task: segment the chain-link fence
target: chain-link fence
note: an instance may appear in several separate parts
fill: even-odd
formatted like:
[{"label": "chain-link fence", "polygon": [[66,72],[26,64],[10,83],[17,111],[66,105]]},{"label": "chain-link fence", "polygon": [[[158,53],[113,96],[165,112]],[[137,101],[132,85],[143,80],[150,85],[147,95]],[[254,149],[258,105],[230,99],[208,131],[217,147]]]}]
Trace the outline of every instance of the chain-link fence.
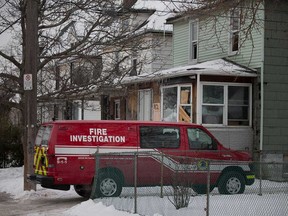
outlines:
[{"label": "chain-link fence", "polygon": [[184,153],[165,154],[152,152],[138,153],[104,154],[95,154],[96,170],[91,198],[106,205],[113,205],[116,209],[142,215],[165,215],[169,216],[186,215],[219,215],[223,216],[228,215],[276,215],[281,216],[288,215],[288,179],[282,178],[278,178],[287,164],[281,163],[255,162],[251,163],[245,162],[236,162],[229,160],[220,162],[204,159],[193,159],[190,157],[179,157]]}]

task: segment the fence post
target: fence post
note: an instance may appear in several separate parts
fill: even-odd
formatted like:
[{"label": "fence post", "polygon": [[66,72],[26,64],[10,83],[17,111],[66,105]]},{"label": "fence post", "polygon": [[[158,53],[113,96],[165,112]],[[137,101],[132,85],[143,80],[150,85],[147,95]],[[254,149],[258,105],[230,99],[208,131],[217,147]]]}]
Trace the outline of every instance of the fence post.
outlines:
[{"label": "fence post", "polygon": [[135,152],[134,155],[134,212],[136,215],[137,211],[137,152]]},{"label": "fence post", "polygon": [[262,151],[260,150],[259,165],[259,176],[260,174],[259,179],[259,194],[257,195],[262,196]]},{"label": "fence post", "polygon": [[207,161],[207,194],[206,209],[206,216],[209,216],[209,212],[210,200],[210,161]]},{"label": "fence post", "polygon": [[164,156],[162,151],[161,153],[161,181],[160,194],[160,198],[163,198],[163,172],[164,174],[163,164]]},{"label": "fence post", "polygon": [[99,161],[100,161],[99,159],[100,157],[98,153],[96,152],[94,156],[95,158],[95,169],[94,178],[93,182],[92,189],[90,197],[90,199],[94,199],[96,196],[97,181],[97,177],[99,168]]}]

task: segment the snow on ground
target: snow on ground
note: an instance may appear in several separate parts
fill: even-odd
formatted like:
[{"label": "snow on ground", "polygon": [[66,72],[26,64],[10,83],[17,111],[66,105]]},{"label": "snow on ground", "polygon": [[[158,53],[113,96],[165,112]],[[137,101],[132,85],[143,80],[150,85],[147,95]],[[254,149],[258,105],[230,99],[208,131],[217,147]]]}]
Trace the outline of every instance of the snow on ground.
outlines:
[{"label": "snow on ground", "polygon": [[[23,200],[28,199],[41,199],[41,197],[59,198],[59,197],[63,198],[68,197],[66,198],[73,197],[77,197],[77,196],[73,188],[68,191],[52,190],[42,188],[41,186],[37,185],[37,191],[23,191],[23,167],[18,168],[14,168],[0,169],[0,192],[4,192],[8,193],[15,199],[19,199]],[[97,202],[97,203],[92,200],[87,200],[65,211],[60,215],[65,216],[95,216],[95,212],[97,212],[97,215],[106,216],[140,216],[137,214],[133,214],[126,212],[117,210],[112,206],[104,206],[101,202]],[[43,215],[39,213],[32,216]]]},{"label": "snow on ground", "polygon": [[[207,196],[201,196],[191,197],[190,203],[188,207],[177,210],[175,208],[169,200],[167,195],[163,198],[159,198],[159,186],[151,189],[137,189],[139,193],[137,200],[137,212],[140,214],[133,214],[128,212],[134,212],[134,208],[133,189],[129,188],[124,188],[121,197],[116,198],[112,198],[89,200],[81,202],[71,208],[62,208],[61,216],[88,216],[92,215],[111,216],[135,216],[146,215],[157,216],[198,215],[196,216],[206,215],[206,209]],[[259,181],[252,186],[247,188],[244,194],[240,195],[222,196],[218,194],[216,188],[212,193],[209,200],[210,204],[209,209],[210,216],[240,215],[283,216],[288,215],[288,182],[283,183],[263,181],[263,194],[259,197]],[[69,199],[77,196],[74,189],[67,191],[49,190],[37,185],[37,191],[23,191],[23,167],[15,168],[0,169],[0,192],[4,192],[8,193],[16,200],[30,200],[43,199],[48,197],[54,199],[58,198],[62,200],[66,198]],[[37,213],[29,214],[29,216],[43,216],[43,214]],[[115,210],[120,209],[125,211]]]}]

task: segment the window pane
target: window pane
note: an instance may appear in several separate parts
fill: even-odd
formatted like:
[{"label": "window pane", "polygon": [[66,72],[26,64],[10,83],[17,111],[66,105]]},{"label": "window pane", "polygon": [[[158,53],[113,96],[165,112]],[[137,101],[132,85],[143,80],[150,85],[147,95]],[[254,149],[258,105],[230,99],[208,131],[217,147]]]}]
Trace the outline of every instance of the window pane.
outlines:
[{"label": "window pane", "polygon": [[191,22],[191,37],[192,41],[198,40],[197,39],[197,22],[193,22],[192,24]]},{"label": "window pane", "polygon": [[232,51],[238,51],[239,47],[239,32],[234,32],[232,35],[232,41],[231,39],[232,47]]},{"label": "window pane", "polygon": [[203,107],[202,105],[202,123],[205,124],[223,124],[223,107],[221,106],[208,106],[204,105]]},{"label": "window pane", "polygon": [[191,122],[191,105],[189,106],[180,106],[179,109],[179,121]]},{"label": "window pane", "polygon": [[228,109],[228,119],[231,120],[248,120],[248,107],[246,106],[229,106]]},{"label": "window pane", "polygon": [[40,145],[45,146],[49,145],[48,144],[48,143],[50,136],[52,128],[53,127],[47,126],[42,126],[38,131],[35,142],[35,145],[40,146]]},{"label": "window pane", "polygon": [[228,89],[228,125],[249,125],[249,87],[237,86],[229,86]]},{"label": "window pane", "polygon": [[163,88],[163,120],[166,121],[177,121],[177,87],[173,87],[169,88]]},{"label": "window pane", "polygon": [[197,42],[193,42],[192,44],[191,53],[191,59],[197,59]]},{"label": "window pane", "polygon": [[197,128],[191,128],[187,129],[187,130],[189,145],[189,147],[190,149],[201,150],[213,149],[213,141],[211,137],[208,134],[201,130]]},{"label": "window pane", "polygon": [[230,16],[231,16],[230,21],[231,29],[234,30],[239,30],[239,29],[240,13],[238,9],[234,9],[236,10],[232,10]]},{"label": "window pane", "polygon": [[38,131],[35,142],[35,145],[40,146],[41,144],[42,139],[44,131],[45,131],[45,127],[41,126],[39,130]]},{"label": "window pane", "polygon": [[140,129],[140,144],[141,148],[176,148],[179,146],[180,140],[180,133],[179,128],[171,127],[167,127],[147,126],[141,126]]},{"label": "window pane", "polygon": [[216,86],[208,85],[204,85],[203,88],[203,103],[214,104],[223,104],[224,102],[224,87],[222,86]]},{"label": "window pane", "polygon": [[230,86],[229,86],[228,89],[228,104],[231,105],[249,105],[249,87]]},{"label": "window pane", "polygon": [[180,99],[180,103],[183,104],[191,104],[191,87],[181,87],[180,94],[181,94]]},{"label": "window pane", "polygon": [[115,114],[114,112],[115,119],[120,119],[120,101],[119,100],[115,100],[115,107],[114,105],[115,112],[114,110]]}]

